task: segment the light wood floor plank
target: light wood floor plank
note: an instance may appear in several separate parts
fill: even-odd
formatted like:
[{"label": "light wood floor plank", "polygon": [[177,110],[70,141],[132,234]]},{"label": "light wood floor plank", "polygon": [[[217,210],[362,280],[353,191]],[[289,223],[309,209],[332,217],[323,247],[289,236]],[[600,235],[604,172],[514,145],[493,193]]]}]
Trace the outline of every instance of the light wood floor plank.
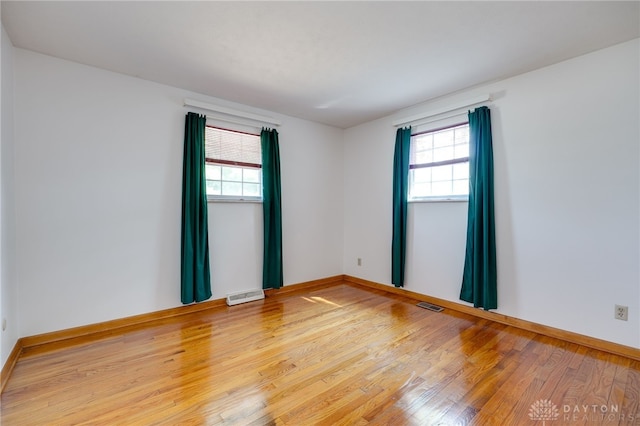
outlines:
[{"label": "light wood floor plank", "polygon": [[[374,289],[339,283],[296,292],[269,295],[265,300],[232,307],[222,306],[142,324],[117,333],[103,332],[98,340],[89,336],[24,349],[2,394],[0,420],[3,425],[131,424],[176,425],[530,425],[543,424],[530,418],[532,403],[543,399],[556,405],[559,415],[547,424],[637,424],[640,418],[640,362],[453,311],[435,313],[415,306],[416,300]],[[564,410],[585,405],[610,410],[608,419],[567,419]]]}]

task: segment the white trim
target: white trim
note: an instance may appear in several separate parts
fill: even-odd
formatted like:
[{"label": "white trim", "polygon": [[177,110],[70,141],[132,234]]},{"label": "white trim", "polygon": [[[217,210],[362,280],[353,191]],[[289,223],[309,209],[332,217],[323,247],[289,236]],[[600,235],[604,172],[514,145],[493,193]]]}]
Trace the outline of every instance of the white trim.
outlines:
[{"label": "white trim", "polygon": [[419,133],[428,132],[436,129],[450,127],[460,124],[468,123],[468,111],[455,110],[449,113],[443,114],[436,116],[430,117],[410,123],[412,128],[412,133]]},{"label": "white trim", "polygon": [[227,130],[249,133],[259,136],[263,126],[261,122],[249,120],[244,120],[237,118],[226,116],[226,117],[221,114],[206,114],[207,125],[209,125]]},{"label": "white trim", "polygon": [[431,203],[454,202],[468,202],[470,196],[466,195],[451,195],[449,196],[439,196],[423,197],[419,197],[408,199],[408,203]]},{"label": "white trim", "polygon": [[443,107],[411,116],[398,119],[392,122],[393,127],[402,127],[410,124],[414,125],[425,124],[429,122],[455,116],[461,114],[460,110],[479,105],[483,103],[492,101],[492,97],[490,93],[473,98],[445,107]]},{"label": "white trim", "polygon": [[209,195],[208,195],[207,196],[207,203],[215,203],[219,202],[226,203],[250,203],[263,204],[263,197],[234,196]]},{"label": "white trim", "polygon": [[280,126],[281,122],[278,120],[271,117],[261,115],[212,104],[207,103],[187,98],[184,98],[184,106],[188,107],[192,107],[216,113],[225,114],[221,116],[217,114],[206,117],[213,119],[221,120],[238,124],[251,124],[246,121],[262,123],[273,126]]},{"label": "white trim", "polygon": [[412,124],[412,133],[411,137],[421,134],[443,130],[462,125],[468,125],[468,112],[460,113],[446,115],[448,116]]}]

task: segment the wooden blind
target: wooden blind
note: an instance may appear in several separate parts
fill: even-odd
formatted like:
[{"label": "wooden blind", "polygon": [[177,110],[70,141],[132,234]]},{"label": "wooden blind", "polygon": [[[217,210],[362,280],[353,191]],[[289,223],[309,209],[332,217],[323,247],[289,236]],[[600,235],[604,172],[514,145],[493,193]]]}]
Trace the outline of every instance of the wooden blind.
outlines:
[{"label": "wooden blind", "polygon": [[248,167],[261,168],[261,160],[260,137],[256,135],[207,126],[205,130],[205,155],[207,163],[213,163]]}]

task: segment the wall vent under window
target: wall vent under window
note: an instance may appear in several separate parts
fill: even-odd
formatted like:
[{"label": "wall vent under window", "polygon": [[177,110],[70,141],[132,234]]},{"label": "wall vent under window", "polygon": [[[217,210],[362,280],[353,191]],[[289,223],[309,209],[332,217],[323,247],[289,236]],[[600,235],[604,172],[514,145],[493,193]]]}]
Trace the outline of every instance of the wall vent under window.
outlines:
[{"label": "wall vent under window", "polygon": [[260,289],[258,290],[253,290],[235,293],[227,295],[226,302],[228,306],[230,306],[257,300],[264,299],[264,291]]}]

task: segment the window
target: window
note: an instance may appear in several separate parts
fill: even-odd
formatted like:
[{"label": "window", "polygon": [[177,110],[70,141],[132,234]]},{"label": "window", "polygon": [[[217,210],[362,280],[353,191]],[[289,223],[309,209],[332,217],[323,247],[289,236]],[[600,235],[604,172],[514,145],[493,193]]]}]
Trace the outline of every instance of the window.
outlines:
[{"label": "window", "polygon": [[411,135],[410,152],[409,189],[408,200],[430,199],[467,199],[469,190],[469,132],[468,123],[464,123],[442,129]]},{"label": "window", "polygon": [[205,130],[205,158],[206,192],[209,199],[252,200],[262,200],[262,174],[260,136],[246,133],[207,126]]}]

